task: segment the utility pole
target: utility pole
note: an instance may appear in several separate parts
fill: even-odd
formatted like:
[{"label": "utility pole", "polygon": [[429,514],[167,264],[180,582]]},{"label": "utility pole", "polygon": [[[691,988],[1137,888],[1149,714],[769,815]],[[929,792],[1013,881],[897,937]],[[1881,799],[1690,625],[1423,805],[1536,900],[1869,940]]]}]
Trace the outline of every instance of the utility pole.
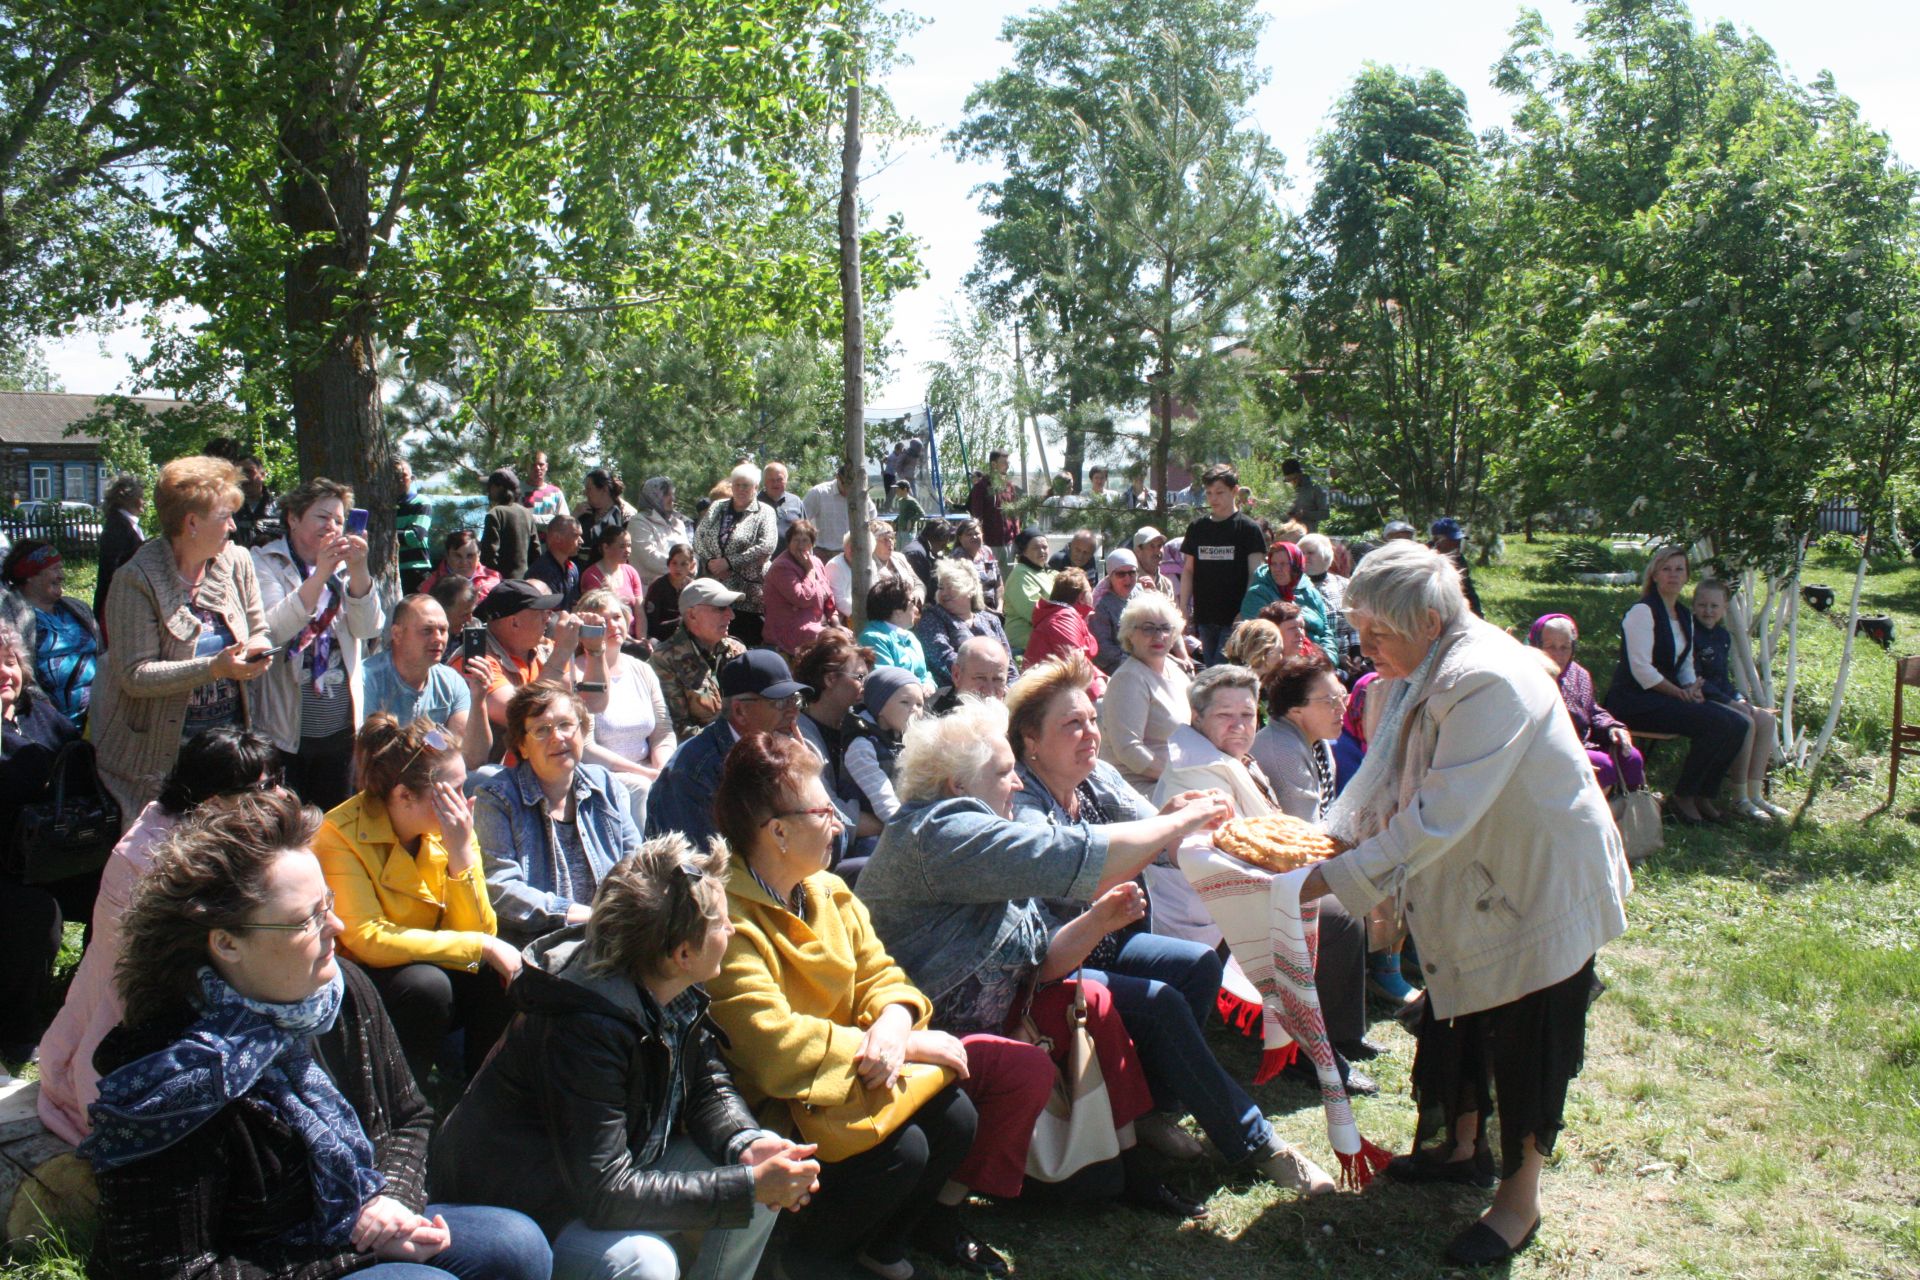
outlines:
[{"label": "utility pole", "polygon": [[1013,330],[1013,345],[1016,370],[1016,423],[1020,454],[1021,496],[1026,496],[1030,491],[1028,467],[1026,424],[1026,393],[1021,341],[1021,322],[1016,318]]},{"label": "utility pole", "polygon": [[861,82],[865,55],[857,43],[849,66],[838,216],[838,232],[843,313],[844,451],[843,465],[846,474],[856,477],[846,498],[851,535],[853,628],[857,632],[865,623],[866,597],[872,581],[872,536],[867,527],[866,508],[867,487],[864,432],[864,330],[858,214],[858,168],[861,152]]}]

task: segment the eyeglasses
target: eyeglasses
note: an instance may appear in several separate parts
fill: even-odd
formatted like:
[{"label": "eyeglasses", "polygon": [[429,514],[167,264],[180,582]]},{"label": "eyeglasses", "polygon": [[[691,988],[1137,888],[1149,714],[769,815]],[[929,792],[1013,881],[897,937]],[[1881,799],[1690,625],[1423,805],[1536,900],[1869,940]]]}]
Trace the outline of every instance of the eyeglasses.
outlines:
[{"label": "eyeglasses", "polygon": [[760,825],[769,825],[775,821],[803,816],[810,816],[822,818],[838,818],[839,812],[832,804],[783,812],[772,815]]},{"label": "eyeglasses", "polygon": [[1325,702],[1334,705],[1346,705],[1350,700],[1350,694],[1343,692],[1319,695],[1304,700],[1309,703]]},{"label": "eyeglasses", "polygon": [[568,720],[536,724],[527,729],[528,735],[536,741],[545,742],[554,739],[570,740],[578,737],[581,731],[577,720]]},{"label": "eyeglasses", "polygon": [[439,729],[432,729],[424,736],[421,744],[408,758],[399,771],[400,776],[404,776],[423,752],[430,750],[437,754],[447,751],[451,745],[451,739]]},{"label": "eyeglasses", "polygon": [[1135,630],[1140,633],[1151,636],[1169,636],[1173,634],[1174,628],[1166,624],[1141,624]]},{"label": "eyeglasses", "polygon": [[797,693],[777,700],[765,698],[759,695],[744,694],[736,696],[736,701],[747,701],[766,704],[784,712],[790,710],[797,711],[802,704],[802,695]]},{"label": "eyeglasses", "polygon": [[260,930],[289,933],[298,938],[319,932],[334,908],[335,894],[328,890],[321,905],[313,912],[295,923],[266,923],[244,922],[232,927],[238,929]]},{"label": "eyeglasses", "polygon": [[857,684],[863,684],[870,673],[864,668],[843,667],[834,669],[831,673],[839,676]]}]

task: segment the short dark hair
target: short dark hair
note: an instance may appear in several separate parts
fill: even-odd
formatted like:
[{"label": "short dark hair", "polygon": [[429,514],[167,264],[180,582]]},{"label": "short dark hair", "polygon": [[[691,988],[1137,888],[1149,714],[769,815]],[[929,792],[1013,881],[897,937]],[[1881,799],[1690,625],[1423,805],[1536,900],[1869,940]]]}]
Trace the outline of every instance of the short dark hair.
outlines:
[{"label": "short dark hair", "polygon": [[1258,613],[1257,618],[1271,622],[1277,626],[1282,626],[1303,616],[1303,611],[1297,603],[1287,601],[1275,600],[1263,607]]},{"label": "short dark hair", "polygon": [[443,609],[450,609],[468,597],[477,597],[477,590],[471,580],[459,574],[445,574],[426,593],[441,605]]},{"label": "short dark hair", "polygon": [[476,537],[470,529],[458,528],[449,532],[446,536],[443,543],[443,555],[450,555],[454,551],[476,541]]},{"label": "short dark hair", "polygon": [[584,705],[576,694],[560,685],[547,681],[537,680],[523,686],[511,696],[506,711],[507,745],[516,752],[521,752],[528,722],[563,702],[570,705],[578,722],[584,727],[586,714]]},{"label": "short dark hair", "polygon": [[105,492],[104,502],[107,510],[111,511],[129,509],[142,496],[144,489],[143,481],[137,476],[131,475],[121,475],[114,478],[109,484]]},{"label": "short dark hair", "polygon": [[791,669],[793,679],[808,687],[802,698],[809,704],[818,700],[826,685],[828,676],[856,660],[863,661],[870,670],[876,664],[877,656],[871,648],[859,645],[853,633],[839,626],[821,629],[815,639],[798,654]]},{"label": "short dark hair", "polygon": [[1201,473],[1200,483],[1203,490],[1217,483],[1223,483],[1237,490],[1241,482],[1236,469],[1228,463],[1210,465]]},{"label": "short dark hair", "polygon": [[1264,688],[1269,716],[1277,720],[1307,702],[1312,687],[1321,677],[1335,671],[1325,654],[1317,651],[1309,654],[1288,656],[1275,665],[1266,675]]},{"label": "short dark hair", "polygon": [[817,546],[819,539],[819,533],[817,525],[809,519],[801,518],[795,520],[789,527],[786,537],[788,544],[795,535],[803,536],[810,542]]},{"label": "short dark hair", "polygon": [[350,486],[322,477],[315,477],[301,483],[281,499],[282,510],[289,519],[299,520],[317,501],[330,498],[338,499],[345,508],[353,505],[354,493]]},{"label": "short dark hair", "polygon": [[508,501],[516,499],[520,491],[518,476],[508,468],[499,468],[491,472],[487,479],[486,485],[489,490],[499,489],[506,494]]},{"label": "short dark hair", "polygon": [[210,798],[256,791],[263,785],[280,786],[284,774],[281,754],[271,740],[260,734],[228,725],[211,728],[184,742],[156,798],[164,811],[176,817],[185,815]]},{"label": "short dark hair", "polygon": [[867,612],[869,619],[890,619],[892,615],[910,607],[913,599],[913,594],[907,584],[895,575],[885,574],[877,579],[869,590],[867,597]]},{"label": "short dark hair", "polygon": [[389,713],[381,712],[367,717],[355,739],[355,771],[362,791],[383,801],[396,786],[404,786],[418,795],[431,789],[440,764],[460,747],[450,740],[438,751],[427,740],[438,727],[430,720],[422,717],[404,725]]},{"label": "short dark hair", "polygon": [[1290,457],[1282,461],[1281,470],[1283,476],[1288,476],[1302,474],[1304,469],[1300,460],[1296,457]]}]

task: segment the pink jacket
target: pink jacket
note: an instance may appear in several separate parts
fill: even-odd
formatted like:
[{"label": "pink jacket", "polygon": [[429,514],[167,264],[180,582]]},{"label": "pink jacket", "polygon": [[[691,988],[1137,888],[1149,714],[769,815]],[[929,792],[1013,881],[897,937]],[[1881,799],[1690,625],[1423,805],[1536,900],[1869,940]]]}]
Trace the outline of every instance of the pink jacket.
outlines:
[{"label": "pink jacket", "polygon": [[810,557],[804,570],[791,554],[784,551],[773,557],[764,579],[763,598],[766,641],[788,655],[796,654],[812,642],[837,614],[828,578],[817,559]]},{"label": "pink jacket", "polygon": [[[1051,657],[1062,656],[1077,647],[1092,664],[1098,652],[1098,644],[1087,623],[1085,614],[1079,606],[1044,600],[1035,605],[1032,633],[1025,654],[1025,666],[1030,668]],[[1093,681],[1086,692],[1096,703],[1105,691],[1107,676],[1096,667]]]},{"label": "pink jacket", "polygon": [[49,1131],[76,1146],[91,1130],[85,1108],[97,1097],[99,1077],[93,1066],[93,1054],[101,1041],[122,1019],[125,1009],[111,979],[121,953],[121,924],[134,887],[147,871],[156,847],[179,821],[150,802],[118,843],[103,871],[92,922],[93,933],[60,1012],[40,1042],[39,1118]]}]

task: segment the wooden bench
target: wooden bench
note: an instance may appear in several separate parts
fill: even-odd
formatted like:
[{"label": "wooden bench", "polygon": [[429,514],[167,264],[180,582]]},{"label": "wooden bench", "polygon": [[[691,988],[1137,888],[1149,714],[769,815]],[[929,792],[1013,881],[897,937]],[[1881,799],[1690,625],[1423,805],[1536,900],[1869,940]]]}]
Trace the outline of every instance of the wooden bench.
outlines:
[{"label": "wooden bench", "polygon": [[47,1235],[50,1229],[84,1232],[94,1219],[97,1197],[90,1166],[64,1141],[44,1129],[37,1116],[38,1082],[15,1081],[0,1087],[0,1210],[5,1216],[5,1240],[8,1245]]}]

